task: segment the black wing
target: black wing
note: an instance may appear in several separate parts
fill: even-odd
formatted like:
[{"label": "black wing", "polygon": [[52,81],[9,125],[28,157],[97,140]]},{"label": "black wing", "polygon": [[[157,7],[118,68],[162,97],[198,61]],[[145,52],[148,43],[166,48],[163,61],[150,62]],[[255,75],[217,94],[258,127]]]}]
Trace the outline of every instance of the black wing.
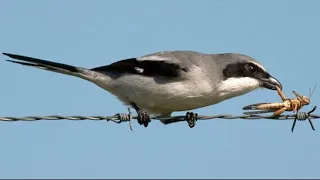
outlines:
[{"label": "black wing", "polygon": [[165,61],[161,61],[157,60],[158,61],[146,60],[140,61],[135,58],[130,58],[132,59],[128,59],[122,60],[106,66],[97,67],[92,69],[91,70],[99,72],[114,72],[123,73],[142,74],[148,76],[155,76],[174,77],[179,77],[183,71],[187,73],[188,69],[172,62]]}]

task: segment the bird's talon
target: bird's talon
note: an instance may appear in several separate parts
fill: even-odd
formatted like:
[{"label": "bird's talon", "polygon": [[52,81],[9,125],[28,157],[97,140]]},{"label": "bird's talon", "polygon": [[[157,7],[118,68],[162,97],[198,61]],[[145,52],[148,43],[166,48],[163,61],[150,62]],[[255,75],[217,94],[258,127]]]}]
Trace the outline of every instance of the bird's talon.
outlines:
[{"label": "bird's talon", "polygon": [[196,113],[191,112],[187,112],[186,115],[186,121],[187,121],[190,128],[193,128],[194,127],[196,122],[198,119],[198,114]]},{"label": "bird's talon", "polygon": [[143,126],[147,127],[149,122],[151,122],[150,115],[149,117],[148,113],[142,110],[140,110],[137,112],[138,114],[137,120],[140,125],[145,125]]}]

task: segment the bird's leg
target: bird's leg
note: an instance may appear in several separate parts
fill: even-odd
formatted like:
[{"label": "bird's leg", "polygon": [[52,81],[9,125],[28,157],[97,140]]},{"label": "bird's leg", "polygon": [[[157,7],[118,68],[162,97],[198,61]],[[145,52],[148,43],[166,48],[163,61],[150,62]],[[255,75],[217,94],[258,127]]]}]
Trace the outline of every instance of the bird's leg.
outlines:
[{"label": "bird's leg", "polygon": [[147,112],[146,112],[138,107],[135,103],[130,103],[130,104],[136,111],[138,115],[137,120],[140,125],[142,125],[142,124],[146,127],[147,127],[149,122],[151,122],[150,117]]},{"label": "bird's leg", "polygon": [[189,127],[192,128],[194,127],[196,122],[198,118],[198,114],[196,113],[191,112],[187,112],[185,118],[188,123]]}]

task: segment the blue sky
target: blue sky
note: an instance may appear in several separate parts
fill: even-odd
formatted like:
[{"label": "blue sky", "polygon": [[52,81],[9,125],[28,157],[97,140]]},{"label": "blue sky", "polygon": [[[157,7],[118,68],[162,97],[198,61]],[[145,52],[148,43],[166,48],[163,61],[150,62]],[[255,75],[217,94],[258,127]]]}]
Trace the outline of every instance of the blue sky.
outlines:
[{"label": "blue sky", "polygon": [[[237,52],[249,55],[259,60],[276,77],[283,83],[285,95],[293,98],[292,90],[307,95],[309,89],[319,81],[319,65],[320,19],[319,1],[277,1],[231,0],[223,1],[141,0],[137,1],[123,0],[116,1],[56,0],[41,1],[37,0],[2,0],[0,8],[0,51],[37,57],[83,67],[92,67],[105,65],[121,59],[139,56],[165,50],[192,50],[207,53]],[[320,124],[314,120],[316,131],[312,131],[307,122],[298,122],[294,134],[290,130],[292,121],[249,121],[239,120],[226,120],[201,121],[191,130],[185,122],[165,126],[154,120],[147,129],[134,123],[135,132],[131,132],[126,124],[116,124],[103,121],[74,121],[0,122],[0,178],[7,178],[319,178]],[[95,85],[80,79],[8,63],[5,56],[0,56],[1,103],[1,116],[58,115],[111,115],[121,112],[126,112],[126,107],[113,96]],[[211,106],[195,110],[199,114],[207,115],[231,113],[236,115],[242,113],[242,107],[251,103],[280,100],[275,91],[260,90]],[[304,107],[305,112],[315,105],[319,105],[319,89],[316,89],[309,107]],[[178,112],[173,115],[182,115],[186,112]]]}]

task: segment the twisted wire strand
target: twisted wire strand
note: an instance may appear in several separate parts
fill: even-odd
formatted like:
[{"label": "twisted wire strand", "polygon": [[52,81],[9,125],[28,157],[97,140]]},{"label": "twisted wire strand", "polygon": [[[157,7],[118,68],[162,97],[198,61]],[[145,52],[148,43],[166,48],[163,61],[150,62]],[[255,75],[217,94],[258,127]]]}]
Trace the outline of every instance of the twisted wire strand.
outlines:
[{"label": "twisted wire strand", "polygon": [[[115,123],[129,122],[129,127],[133,132],[132,119],[137,119],[138,115],[131,115],[130,107],[128,109],[128,113],[118,113],[112,116],[62,116],[58,115],[44,116],[37,116],[15,117],[0,117],[0,121],[12,122],[15,121],[28,121],[49,120],[93,120],[97,121],[104,120],[111,121]],[[206,116],[200,115],[197,118],[197,120],[204,120],[227,119],[235,119],[256,120],[264,119],[273,120],[289,120],[294,119],[293,127],[292,128],[292,133],[294,128],[296,120],[303,121],[308,119],[313,130],[315,130],[313,125],[310,119],[316,119],[320,118],[320,115],[312,114],[318,106],[314,106],[312,110],[308,112],[299,112],[295,114],[282,115],[275,117],[272,115],[261,115],[254,113],[249,113],[241,115],[235,115],[226,114]],[[186,120],[186,116],[175,116],[166,118],[162,118],[154,116],[150,119],[159,120],[165,120],[166,124],[176,123],[178,122],[187,121],[191,128],[196,124],[190,126],[190,122]]]},{"label": "twisted wire strand", "polygon": [[[124,113],[119,113],[112,116],[63,116],[59,115],[41,116],[36,116],[14,117],[0,117],[0,121],[12,122],[13,121],[29,121],[50,120],[90,120],[99,121],[104,120],[111,121],[116,123],[127,122],[133,119],[137,119],[137,115],[133,115]],[[308,115],[308,114],[304,112],[300,112],[297,114],[281,115],[277,117],[273,117],[272,115],[257,115],[253,114],[247,115],[232,115],[228,114],[212,115],[208,116],[200,115],[198,116],[198,120],[204,120],[227,119],[234,119],[255,120],[267,119],[270,120],[291,120],[297,118],[297,120],[304,120],[308,117],[311,119],[316,119],[320,118],[320,115],[316,114],[312,114]],[[166,120],[176,122],[181,121],[185,121],[185,116],[174,116],[166,118],[160,118],[156,116],[152,116],[151,119],[156,120]]]},{"label": "twisted wire strand", "polygon": [[[268,113],[269,111],[248,112],[241,115],[234,115],[226,114],[206,116],[202,115],[198,115],[196,121],[201,120],[229,119],[235,119],[256,120],[266,119],[271,120],[289,120],[294,119],[293,125],[291,131],[293,132],[296,122],[296,120],[301,121],[308,120],[310,124],[312,129],[315,130],[315,129],[310,119],[316,119],[320,118],[320,115],[312,114],[318,106],[314,106],[313,109],[308,112],[298,112],[294,114],[282,115],[278,116],[268,115],[259,115],[263,113]],[[128,110],[129,113],[118,113],[112,116],[64,116],[59,115],[43,116],[37,116],[15,117],[0,117],[0,121],[12,122],[17,121],[28,121],[51,120],[90,120],[99,121],[103,120],[110,121],[116,123],[129,122],[129,126],[132,131],[134,130],[132,124],[132,119],[136,119],[139,117],[136,115],[131,115],[130,107]],[[195,125],[195,121],[190,122],[190,121],[186,119],[186,116],[177,116],[162,118],[156,116],[152,116],[151,119],[156,120],[165,120],[165,124],[177,123],[178,122],[187,121],[190,128],[193,128]]]}]

